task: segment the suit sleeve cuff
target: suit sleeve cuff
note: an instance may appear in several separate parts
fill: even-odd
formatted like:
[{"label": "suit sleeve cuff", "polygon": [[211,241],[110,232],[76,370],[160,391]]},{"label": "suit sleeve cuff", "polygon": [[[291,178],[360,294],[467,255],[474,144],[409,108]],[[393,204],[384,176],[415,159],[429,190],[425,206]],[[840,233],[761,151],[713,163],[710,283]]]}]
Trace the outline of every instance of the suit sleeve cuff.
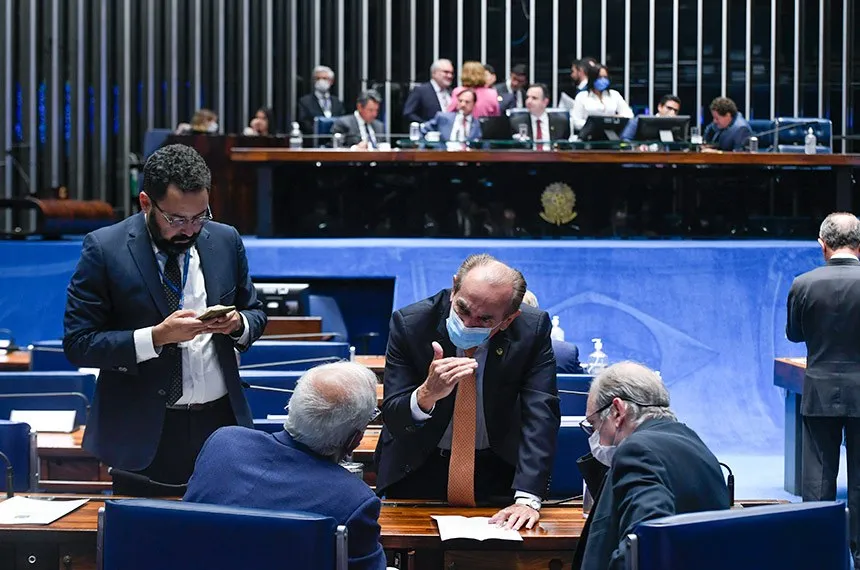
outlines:
[{"label": "suit sleeve cuff", "polygon": [[410,399],[410,405],[411,413],[413,421],[418,422],[424,422],[428,420],[432,417],[432,413],[435,408],[435,406],[428,412],[430,413],[425,413],[419,406],[417,400],[417,389],[412,392]]},{"label": "suit sleeve cuff", "polygon": [[243,324],[243,332],[238,338],[234,340],[235,344],[243,347],[247,346],[250,338],[250,330],[248,324],[247,318],[244,314],[240,312],[240,316],[242,320]]},{"label": "suit sleeve cuff", "polygon": [[159,357],[161,351],[154,347],[152,337],[152,331],[153,327],[145,327],[134,331],[133,335],[136,357],[137,364]]},{"label": "suit sleeve cuff", "polygon": [[525,491],[516,490],[515,495],[515,500],[516,504],[525,504],[530,505],[533,501],[538,503],[538,504],[542,503],[541,498],[535,495]]}]

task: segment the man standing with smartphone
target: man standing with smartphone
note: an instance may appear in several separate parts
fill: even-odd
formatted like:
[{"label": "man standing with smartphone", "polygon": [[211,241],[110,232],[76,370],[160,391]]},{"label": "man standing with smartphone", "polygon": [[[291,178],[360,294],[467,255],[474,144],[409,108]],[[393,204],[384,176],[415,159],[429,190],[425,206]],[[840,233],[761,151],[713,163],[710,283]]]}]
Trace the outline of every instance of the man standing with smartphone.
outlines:
[{"label": "man standing with smartphone", "polygon": [[[190,477],[199,450],[210,434],[223,425],[253,426],[251,414],[241,386],[235,350],[244,351],[262,334],[267,320],[250,279],[244,246],[236,229],[213,221],[209,207],[210,172],[201,155],[186,145],[170,145],[156,151],[144,165],[144,185],[140,197],[141,213],[84,237],[82,254],[68,288],[64,325],[64,351],[69,360],[77,366],[101,369],[82,446],[108,465],[133,476],[114,476],[114,493],[147,497],[178,493],[146,481],[184,486]],[[197,318],[214,305],[235,305],[238,309],[204,321]]]}]

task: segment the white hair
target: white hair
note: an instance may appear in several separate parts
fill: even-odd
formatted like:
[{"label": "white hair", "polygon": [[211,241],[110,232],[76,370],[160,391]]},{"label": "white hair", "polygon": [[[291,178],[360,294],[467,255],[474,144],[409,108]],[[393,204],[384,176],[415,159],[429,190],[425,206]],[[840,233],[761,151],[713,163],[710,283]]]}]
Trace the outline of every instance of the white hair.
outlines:
[{"label": "white hair", "polygon": [[450,59],[444,58],[440,58],[433,62],[430,67],[430,72],[431,76],[439,67],[442,63],[446,63],[450,64],[453,69],[453,64]]},{"label": "white hair", "polygon": [[527,289],[523,296],[522,303],[535,308],[539,308],[539,304],[537,299],[534,293]]},{"label": "white hair", "polygon": [[320,73],[324,73],[328,75],[331,80],[334,80],[335,76],[334,71],[330,67],[323,65],[318,65],[313,69],[312,76],[314,76]]},{"label": "white hair", "polygon": [[[592,382],[589,391],[589,398],[593,399],[596,410],[608,405],[615,397],[625,401],[630,411],[633,426],[637,426],[647,419],[664,418],[677,419],[670,409],[670,401],[669,394],[661,378],[656,372],[641,364],[629,361],[624,361],[610,366],[598,374]],[[601,413],[601,417],[605,417],[609,412],[608,408]]]},{"label": "white hair", "polygon": [[299,380],[288,405],[288,415],[284,427],[293,438],[323,456],[339,459],[339,455],[356,431],[362,432],[369,422],[376,404],[376,375],[365,366],[351,362],[336,362],[315,367],[305,372]]}]

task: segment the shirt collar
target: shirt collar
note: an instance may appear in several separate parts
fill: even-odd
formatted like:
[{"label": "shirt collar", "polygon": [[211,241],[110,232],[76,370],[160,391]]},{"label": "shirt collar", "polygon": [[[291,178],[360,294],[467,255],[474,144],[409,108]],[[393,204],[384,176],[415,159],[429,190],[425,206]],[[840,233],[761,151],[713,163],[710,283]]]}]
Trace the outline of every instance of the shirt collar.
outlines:
[{"label": "shirt collar", "polygon": [[358,112],[359,111],[354,111],[354,115],[360,128],[362,125],[367,126],[365,122]]},{"label": "shirt collar", "polygon": [[530,114],[530,117],[534,120],[540,120],[546,122],[548,121],[548,114],[545,110],[541,115],[537,116]]},{"label": "shirt collar", "polygon": [[857,261],[858,257],[850,253],[844,252],[840,253],[836,253],[832,255],[830,259],[853,259]]},{"label": "shirt collar", "polygon": [[444,91],[441,87],[435,80],[431,78],[430,82],[433,87],[435,92],[438,94]]},{"label": "shirt collar", "polygon": [[588,79],[584,79],[577,85],[577,89],[580,90],[582,90],[586,88],[588,84]]}]

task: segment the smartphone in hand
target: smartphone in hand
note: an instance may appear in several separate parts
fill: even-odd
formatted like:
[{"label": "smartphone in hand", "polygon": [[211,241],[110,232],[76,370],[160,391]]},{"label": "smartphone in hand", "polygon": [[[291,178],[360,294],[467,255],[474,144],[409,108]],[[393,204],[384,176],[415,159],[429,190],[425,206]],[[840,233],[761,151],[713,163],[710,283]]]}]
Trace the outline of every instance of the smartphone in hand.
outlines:
[{"label": "smartphone in hand", "polygon": [[217,306],[210,307],[202,314],[197,317],[198,320],[205,321],[220,317],[226,315],[232,311],[233,311],[237,308],[234,306],[229,306],[215,305]]}]

